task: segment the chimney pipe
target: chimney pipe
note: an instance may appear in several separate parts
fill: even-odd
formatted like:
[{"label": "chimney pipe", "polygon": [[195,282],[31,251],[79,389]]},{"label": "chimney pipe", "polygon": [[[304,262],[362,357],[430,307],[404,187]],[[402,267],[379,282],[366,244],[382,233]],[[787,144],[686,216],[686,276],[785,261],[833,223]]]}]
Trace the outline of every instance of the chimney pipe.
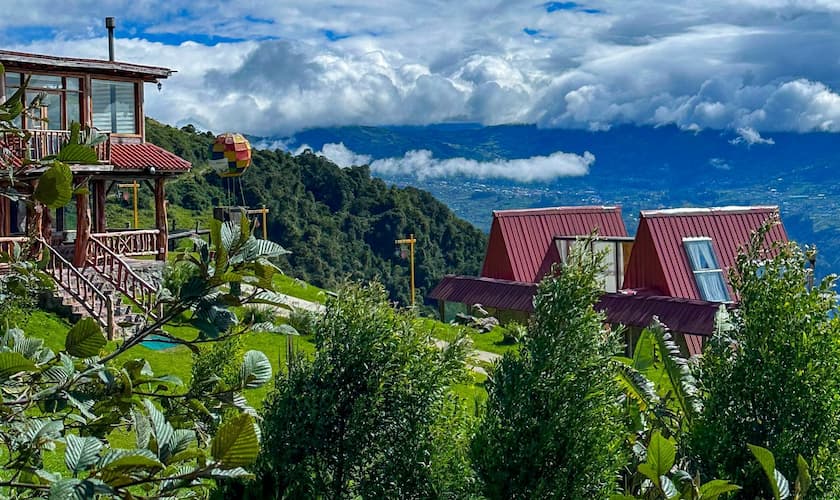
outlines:
[{"label": "chimney pipe", "polygon": [[105,17],[105,25],[108,31],[108,39],[109,57],[109,61],[115,61],[114,46],[114,39],[115,17]]}]

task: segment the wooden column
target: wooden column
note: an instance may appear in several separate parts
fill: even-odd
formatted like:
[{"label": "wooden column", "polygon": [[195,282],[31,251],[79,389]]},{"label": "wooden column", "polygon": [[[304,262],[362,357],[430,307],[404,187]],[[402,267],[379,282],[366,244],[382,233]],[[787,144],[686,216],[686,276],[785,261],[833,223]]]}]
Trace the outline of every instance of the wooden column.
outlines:
[{"label": "wooden column", "polygon": [[91,219],[89,207],[89,198],[87,192],[76,194],[77,229],[74,252],[74,265],[77,267],[84,267],[86,259],[88,241],[90,237],[91,229]]},{"label": "wooden column", "polygon": [[155,199],[155,223],[156,227],[159,231],[158,238],[158,249],[157,260],[166,260],[168,249],[168,230],[166,206],[165,187],[165,178],[160,177],[155,179],[154,189]]},{"label": "wooden column", "polygon": [[106,188],[104,180],[97,180],[92,181],[94,206],[94,214],[93,231],[99,233],[105,232],[107,228],[106,221],[105,205],[106,197]]},{"label": "wooden column", "polygon": [[10,234],[11,226],[11,213],[10,200],[5,197],[0,197],[0,236],[7,236]]},{"label": "wooden column", "polygon": [[41,205],[41,235],[46,242],[51,245],[52,243],[52,226],[53,220],[52,216],[51,211],[48,207]]}]

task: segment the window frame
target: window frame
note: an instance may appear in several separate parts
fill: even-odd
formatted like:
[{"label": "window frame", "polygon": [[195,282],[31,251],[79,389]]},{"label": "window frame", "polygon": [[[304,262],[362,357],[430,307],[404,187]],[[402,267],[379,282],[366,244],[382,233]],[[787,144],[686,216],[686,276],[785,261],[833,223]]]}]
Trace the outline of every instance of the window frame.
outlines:
[{"label": "window frame", "polygon": [[[733,303],[732,297],[725,278],[723,269],[720,264],[714,246],[712,237],[701,236],[699,237],[686,237],[682,238],[683,249],[686,255],[690,269],[694,277],[694,282],[701,299],[708,302],[723,303]],[[713,274],[718,276],[721,282],[725,295],[725,300],[710,299],[704,296],[704,288],[699,284],[698,275],[704,275],[708,276]],[[713,267],[700,269],[695,268],[694,262],[689,251],[689,245],[704,243],[708,244],[710,257],[713,259]]]}]

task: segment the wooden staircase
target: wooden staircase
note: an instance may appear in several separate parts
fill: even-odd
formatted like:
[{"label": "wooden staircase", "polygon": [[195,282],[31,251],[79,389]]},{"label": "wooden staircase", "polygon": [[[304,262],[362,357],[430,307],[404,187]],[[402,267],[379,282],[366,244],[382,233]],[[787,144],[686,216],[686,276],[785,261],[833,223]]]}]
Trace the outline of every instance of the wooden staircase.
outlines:
[{"label": "wooden staircase", "polygon": [[46,270],[56,282],[56,297],[65,306],[70,308],[72,318],[92,317],[106,330],[109,339],[130,334],[132,330],[145,323],[146,319],[158,319],[161,310],[156,300],[156,289],[136,273],[126,261],[92,237],[88,244],[86,267],[77,268],[57,250],[41,239],[41,244],[51,252]]}]

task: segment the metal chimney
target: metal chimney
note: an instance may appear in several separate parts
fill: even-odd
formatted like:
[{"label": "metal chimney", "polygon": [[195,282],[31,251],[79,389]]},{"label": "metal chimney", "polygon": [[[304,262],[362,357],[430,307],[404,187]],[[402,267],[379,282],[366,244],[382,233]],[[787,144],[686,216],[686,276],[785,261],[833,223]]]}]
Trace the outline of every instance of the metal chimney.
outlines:
[{"label": "metal chimney", "polygon": [[114,46],[114,39],[115,17],[105,17],[105,26],[108,31],[108,39],[109,57],[109,61],[115,61]]}]

